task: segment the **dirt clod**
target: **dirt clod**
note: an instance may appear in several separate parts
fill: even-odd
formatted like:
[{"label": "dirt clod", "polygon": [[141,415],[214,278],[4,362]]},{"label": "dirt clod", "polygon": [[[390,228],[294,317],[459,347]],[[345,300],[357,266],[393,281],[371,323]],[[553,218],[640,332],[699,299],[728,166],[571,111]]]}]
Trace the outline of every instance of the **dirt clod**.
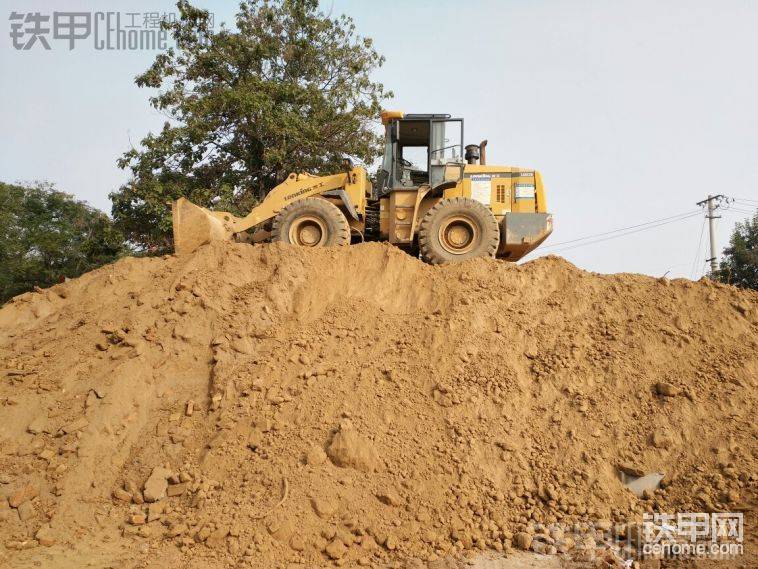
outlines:
[{"label": "dirt clod", "polygon": [[326,546],[325,551],[330,558],[335,560],[339,559],[344,556],[347,551],[347,548],[343,542],[339,538],[335,538]]},{"label": "dirt clod", "polygon": [[168,489],[168,479],[172,472],[161,466],[158,466],[153,469],[149,477],[146,481],[144,486],[143,493],[145,501],[150,502],[155,502],[165,497]]},{"label": "dirt clod", "polygon": [[665,382],[658,382],[655,387],[658,394],[668,397],[673,397],[677,395],[681,392],[681,389],[669,383]]},{"label": "dirt clod", "polygon": [[327,455],[335,465],[365,472],[374,472],[380,468],[381,462],[378,453],[371,442],[365,437],[359,434],[350,422],[344,422],[334,435],[327,449]]},{"label": "dirt clod", "polygon": [[38,496],[39,494],[39,490],[37,486],[33,484],[26,484],[19,489],[10,496],[8,502],[11,507],[16,508]]}]

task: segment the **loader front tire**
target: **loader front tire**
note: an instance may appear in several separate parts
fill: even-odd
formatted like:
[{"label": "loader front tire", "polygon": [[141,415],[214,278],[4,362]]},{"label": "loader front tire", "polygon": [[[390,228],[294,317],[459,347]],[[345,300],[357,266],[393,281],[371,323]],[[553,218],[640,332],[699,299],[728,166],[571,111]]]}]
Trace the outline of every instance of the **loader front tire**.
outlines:
[{"label": "loader front tire", "polygon": [[494,257],[499,244],[500,234],[498,223],[492,212],[483,204],[470,198],[459,197],[450,199],[442,199],[427,212],[420,223],[418,237],[421,258],[432,264],[452,263],[478,257]]},{"label": "loader front tire", "polygon": [[350,243],[350,229],[347,221],[340,209],[327,200],[319,198],[306,198],[292,203],[283,208],[275,217],[272,224],[272,241],[286,243],[306,247],[337,247],[346,245]]}]

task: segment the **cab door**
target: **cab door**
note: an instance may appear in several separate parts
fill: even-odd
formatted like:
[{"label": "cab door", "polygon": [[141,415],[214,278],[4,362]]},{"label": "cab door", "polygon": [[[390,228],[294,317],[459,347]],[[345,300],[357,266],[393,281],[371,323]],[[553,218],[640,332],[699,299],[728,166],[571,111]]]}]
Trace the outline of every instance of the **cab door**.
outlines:
[{"label": "cab door", "polygon": [[430,184],[432,188],[446,181],[446,165],[452,163],[463,163],[463,148],[462,144],[463,130],[463,123],[461,119],[453,119],[451,120],[433,120],[431,125],[429,158]]}]

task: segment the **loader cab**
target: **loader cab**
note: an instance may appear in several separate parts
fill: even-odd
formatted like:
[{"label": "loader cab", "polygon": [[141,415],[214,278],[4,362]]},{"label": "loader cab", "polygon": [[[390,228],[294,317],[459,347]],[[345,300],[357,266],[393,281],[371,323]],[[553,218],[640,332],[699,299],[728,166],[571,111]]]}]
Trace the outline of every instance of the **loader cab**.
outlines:
[{"label": "loader cab", "polygon": [[383,160],[377,177],[379,196],[383,195],[394,189],[410,189],[428,185],[433,188],[446,181],[446,165],[451,164],[460,164],[464,163],[463,152],[463,119],[453,118],[446,114],[405,114],[389,111],[382,113],[382,120],[385,126],[385,146]]}]

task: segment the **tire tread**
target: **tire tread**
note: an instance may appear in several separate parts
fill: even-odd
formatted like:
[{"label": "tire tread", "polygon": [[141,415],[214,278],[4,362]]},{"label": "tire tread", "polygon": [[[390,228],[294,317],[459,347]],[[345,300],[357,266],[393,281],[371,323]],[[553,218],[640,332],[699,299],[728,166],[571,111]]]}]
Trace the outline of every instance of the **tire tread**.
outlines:
[{"label": "tire tread", "polygon": [[472,258],[473,256],[494,257],[498,249],[500,237],[500,231],[498,223],[491,210],[479,202],[470,198],[458,197],[438,201],[425,215],[419,226],[418,241],[422,260],[432,264],[439,264],[457,261],[435,244],[435,240],[431,238],[431,227],[438,216],[443,214],[446,209],[462,209],[471,212],[472,217],[478,218],[482,221],[484,228],[483,239],[486,241],[478,255],[464,256],[461,260]]}]

